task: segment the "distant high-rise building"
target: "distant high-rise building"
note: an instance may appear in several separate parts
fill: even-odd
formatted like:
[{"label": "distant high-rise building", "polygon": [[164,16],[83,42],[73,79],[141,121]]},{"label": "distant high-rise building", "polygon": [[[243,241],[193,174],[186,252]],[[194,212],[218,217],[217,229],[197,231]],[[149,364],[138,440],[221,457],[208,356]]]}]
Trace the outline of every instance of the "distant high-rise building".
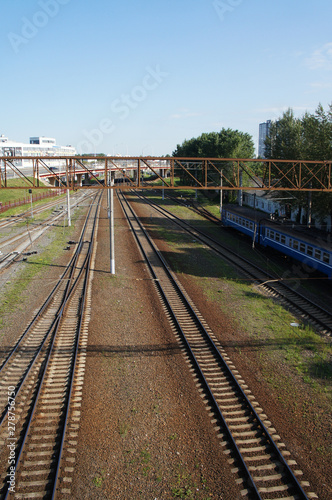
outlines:
[{"label": "distant high-rise building", "polygon": [[259,135],[258,152],[258,156],[262,158],[265,158],[265,140],[269,133],[271,125],[271,120],[267,120],[266,122],[262,123],[259,124]]}]

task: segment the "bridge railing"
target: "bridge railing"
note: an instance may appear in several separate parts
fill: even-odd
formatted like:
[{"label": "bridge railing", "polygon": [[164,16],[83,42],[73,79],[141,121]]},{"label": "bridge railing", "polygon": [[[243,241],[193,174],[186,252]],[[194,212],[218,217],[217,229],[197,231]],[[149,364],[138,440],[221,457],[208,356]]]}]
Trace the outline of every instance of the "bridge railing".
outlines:
[{"label": "bridge railing", "polygon": [[[41,180],[47,178],[53,190],[59,186],[74,189],[90,187],[111,188],[113,179],[123,179],[123,184],[112,187],[147,189],[176,189],[225,190],[230,191],[239,190],[276,191],[307,191],[332,192],[332,161],[275,160],[269,159],[213,158],[149,157],[128,157],[86,156],[62,157],[0,157],[0,189],[10,187],[8,181],[11,175],[16,175],[23,180],[23,188],[41,189]],[[153,184],[146,184],[147,175],[155,179]]]}]

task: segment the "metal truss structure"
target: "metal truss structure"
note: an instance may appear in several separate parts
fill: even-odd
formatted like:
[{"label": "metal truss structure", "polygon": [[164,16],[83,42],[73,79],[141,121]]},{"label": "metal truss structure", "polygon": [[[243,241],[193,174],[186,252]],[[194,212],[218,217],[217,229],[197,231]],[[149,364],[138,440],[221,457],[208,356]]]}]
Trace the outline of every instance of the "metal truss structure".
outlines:
[{"label": "metal truss structure", "polygon": [[116,157],[102,156],[44,157],[40,156],[10,157],[0,157],[0,189],[13,189],[9,180],[14,177],[22,179],[21,184],[14,189],[37,189],[45,188],[45,182],[51,188],[64,187],[75,189],[87,188],[122,189],[134,188],[141,189],[169,189],[228,190],[285,191],[332,192],[331,171],[332,161],[273,160],[267,159],[151,157]]}]

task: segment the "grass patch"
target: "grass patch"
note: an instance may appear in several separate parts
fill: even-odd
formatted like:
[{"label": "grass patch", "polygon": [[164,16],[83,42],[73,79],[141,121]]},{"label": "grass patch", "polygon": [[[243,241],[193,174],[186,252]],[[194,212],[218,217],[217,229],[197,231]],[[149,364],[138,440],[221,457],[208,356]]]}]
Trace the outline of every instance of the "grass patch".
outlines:
[{"label": "grass patch", "polygon": [[[27,182],[20,178],[16,178],[14,179],[9,179],[7,182],[7,188],[1,189],[0,192],[0,203],[4,204],[17,201],[25,198],[30,199],[29,189],[33,186],[27,186]],[[49,189],[44,183],[40,182],[39,185],[41,188],[46,187],[43,189],[34,190],[32,194],[41,194],[46,193]],[[33,177],[26,177],[33,183]],[[9,189],[12,187],[13,189]]]},{"label": "grass patch", "polygon": [[176,484],[172,486],[171,491],[174,498],[177,498],[191,500],[195,498],[195,494],[197,490],[197,485],[193,480],[190,474],[184,471],[182,471],[177,474],[176,479]]},{"label": "grass patch", "polygon": [[237,322],[241,329],[245,331],[258,342],[259,347],[264,353],[278,352],[285,362],[299,374],[305,382],[315,386],[315,382],[320,382],[323,389],[328,382],[332,380],[332,368],[329,362],[332,356],[332,348],[324,339],[309,326],[292,327],[291,323],[295,321],[293,315],[271,299],[260,295],[253,290],[251,286],[244,283],[237,283],[233,281],[227,281],[227,294],[237,301],[236,312],[229,308],[229,299],[223,307],[219,294],[215,292],[215,288],[206,284],[205,289],[206,295],[215,302],[219,300],[222,310],[233,317],[233,321]]},{"label": "grass patch", "polygon": [[[15,320],[15,315],[11,314],[17,310],[25,310],[25,301],[32,283],[37,287],[42,287],[46,284],[44,276],[50,266],[54,265],[54,262],[64,253],[64,249],[67,245],[67,241],[73,238],[72,236],[76,230],[75,223],[82,213],[82,209],[75,210],[72,227],[54,227],[43,236],[49,239],[49,244],[43,247],[39,253],[29,256],[27,261],[19,264],[15,278],[6,282],[2,287],[2,293],[0,299],[0,336],[2,330],[11,326]],[[32,250],[38,250],[38,240],[33,243]],[[45,288],[45,299],[50,290]]]},{"label": "grass patch", "polygon": [[93,485],[97,488],[101,488],[104,480],[104,471],[101,471],[101,473],[93,478]]},{"label": "grass patch", "polygon": [[[19,214],[22,210],[26,210],[31,204],[30,199],[29,188],[24,180],[15,178],[17,179],[9,179],[7,184],[8,188],[0,189],[0,202],[4,205],[15,202],[25,199],[28,201],[26,203],[19,206],[10,208],[4,212],[0,213],[0,217],[6,217]],[[33,196],[44,194],[49,192],[49,187],[44,184],[45,183],[40,182],[39,184],[42,188],[33,190]],[[40,200],[33,201],[33,207],[44,204],[48,197]],[[55,200],[57,199],[64,198],[65,195],[61,194],[63,195],[49,197]],[[32,183],[33,177],[27,177]],[[16,188],[11,190],[10,187]]]},{"label": "grass patch", "polygon": [[[25,264],[22,264],[23,269],[17,278],[12,282],[5,283],[5,289],[0,308],[0,315],[16,310],[18,308],[23,309],[22,296],[32,281],[36,281],[40,280],[40,284],[42,284],[42,274],[63,252],[67,242],[71,235],[75,230],[74,223],[73,226],[64,228],[56,227],[52,228],[52,232],[47,234],[51,240],[48,246],[39,253],[30,256]],[[33,244],[34,249],[38,248],[38,241]]]},{"label": "grass patch", "polygon": [[119,422],[119,432],[120,436],[125,437],[128,433],[130,430],[130,425],[128,423],[124,422]]},{"label": "grass patch", "polygon": [[[173,251],[169,251],[165,256],[177,272],[195,276],[197,284],[202,287],[207,298],[218,305],[223,312],[232,318],[242,330],[260,341],[260,348],[265,352],[273,350],[280,353],[285,361],[302,377],[304,381],[314,387],[317,382],[321,383],[324,391],[326,387],[325,383],[330,382],[332,377],[331,366],[332,348],[312,328],[304,326],[300,328],[289,326],[295,320],[292,315],[280,305],[271,299],[260,294],[258,290],[242,279],[238,271],[189,236],[181,234],[175,227],[165,224],[156,228],[151,220],[150,226],[157,234],[166,241]],[[184,207],[173,205],[171,211],[184,218],[188,218],[189,213],[191,223],[196,219],[196,215]],[[267,265],[271,270],[272,264],[267,261]],[[204,221],[204,226],[209,226],[208,222]],[[214,203],[207,200],[206,204]],[[235,244],[239,245],[238,238]],[[253,254],[261,255],[254,251]],[[234,305],[236,300],[236,311]]]},{"label": "grass patch", "polygon": [[[250,341],[261,357],[262,362],[271,355],[284,363],[307,384],[313,389],[329,394],[331,389],[332,370],[331,366],[332,348],[325,340],[310,327],[304,326],[297,328],[290,325],[294,320],[294,316],[275,301],[260,294],[258,290],[241,277],[240,273],[191,237],[180,233],[174,226],[165,223],[157,217],[155,222],[151,217],[148,223],[153,232],[166,241],[170,250],[163,254],[176,272],[194,276],[195,281],[209,301],[213,302],[213,307],[219,307],[224,314],[232,318],[233,322],[244,332],[250,336]],[[175,205],[170,210],[183,218],[190,218],[190,223],[201,218],[184,207]],[[242,346],[238,343],[236,347],[238,352],[242,350]],[[267,265],[271,270],[272,264],[267,261]],[[204,226],[209,226],[208,222],[204,221]],[[235,244],[239,245],[238,238]]]}]

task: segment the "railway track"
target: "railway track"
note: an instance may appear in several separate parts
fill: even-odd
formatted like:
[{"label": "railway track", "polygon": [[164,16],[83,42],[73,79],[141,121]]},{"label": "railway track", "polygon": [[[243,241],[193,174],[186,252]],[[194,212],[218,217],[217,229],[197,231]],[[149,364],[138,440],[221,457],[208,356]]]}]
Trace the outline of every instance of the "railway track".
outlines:
[{"label": "railway track", "polygon": [[[2,486],[0,490],[0,498],[54,498],[56,492],[69,493],[78,426],[82,379],[85,359],[84,354],[84,346],[87,340],[87,328],[85,316],[87,289],[96,223],[99,210],[100,194],[91,206],[73,257],[58,283],[13,348],[3,357],[0,367],[0,409],[1,413],[0,426],[0,436],[3,446],[0,457]],[[62,478],[62,483],[59,487],[60,474]]]},{"label": "railway track", "polygon": [[[2,229],[16,224],[23,221],[27,218],[31,217],[31,209],[30,209],[15,215],[1,218],[0,223],[0,229]],[[58,199],[49,201],[42,205],[38,205],[33,207],[33,212],[34,216],[52,208],[59,205],[60,201],[58,197]],[[63,198],[66,195],[62,195]]]},{"label": "railway track", "polygon": [[225,260],[239,268],[249,279],[254,280],[258,287],[274,297],[278,297],[285,305],[291,308],[293,312],[303,320],[309,322],[323,334],[330,338],[332,337],[332,314],[327,310],[293,289],[280,278],[265,271],[246,259],[236,254],[218,241],[199,230],[162,207],[144,197],[135,191],[136,195],[147,202],[157,211],[173,223],[180,227],[199,241],[210,248]]},{"label": "railway track", "polygon": [[302,479],[302,473],[290,455],[277,432],[260,407],[202,316],[168,267],[162,256],[150,238],[122,193],[119,199],[138,244],[145,259],[166,312],[176,331],[176,335],[185,352],[186,360],[195,378],[198,389],[205,400],[209,413],[233,472],[237,474],[237,479],[243,486],[242,494],[254,499],[305,499],[318,497],[310,489],[309,483]]},{"label": "railway track", "polygon": [[[0,260],[0,270],[8,267],[18,259],[23,253],[29,249],[35,240],[36,240],[41,236],[61,218],[66,211],[61,206],[61,209],[52,214],[43,221],[29,227],[20,228],[19,233],[9,238],[2,238],[0,245],[1,249]],[[53,201],[45,206],[39,208],[39,213],[40,213],[59,204],[57,203]],[[80,195],[73,203],[72,208],[76,206],[83,201],[86,197],[85,195]],[[9,220],[8,225],[15,224],[19,222],[26,221],[24,214],[23,215],[11,222]],[[7,252],[3,251],[7,248]]]},{"label": "railway track", "polygon": [[220,226],[221,224],[221,220],[204,207],[197,201],[193,199],[180,198],[178,197],[170,196],[166,194],[165,197],[192,210],[205,218],[211,222]]}]

